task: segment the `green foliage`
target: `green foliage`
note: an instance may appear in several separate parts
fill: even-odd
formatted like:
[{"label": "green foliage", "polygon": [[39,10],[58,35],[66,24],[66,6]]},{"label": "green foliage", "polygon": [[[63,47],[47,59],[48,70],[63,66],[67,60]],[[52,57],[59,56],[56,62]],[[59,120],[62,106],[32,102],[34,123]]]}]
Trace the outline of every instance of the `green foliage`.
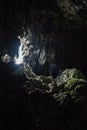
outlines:
[{"label": "green foliage", "polygon": [[68,94],[70,95],[72,99],[74,99],[75,102],[77,102],[86,98],[87,96],[87,81],[83,79],[80,79],[72,78],[68,80],[66,84],[65,82],[64,89],[67,93]]},{"label": "green foliage", "polygon": [[76,90],[79,86],[79,89],[82,85],[86,85],[87,83],[87,81],[83,80],[85,79],[80,79],[72,78],[68,80],[66,84],[65,82],[65,88],[69,90]]}]

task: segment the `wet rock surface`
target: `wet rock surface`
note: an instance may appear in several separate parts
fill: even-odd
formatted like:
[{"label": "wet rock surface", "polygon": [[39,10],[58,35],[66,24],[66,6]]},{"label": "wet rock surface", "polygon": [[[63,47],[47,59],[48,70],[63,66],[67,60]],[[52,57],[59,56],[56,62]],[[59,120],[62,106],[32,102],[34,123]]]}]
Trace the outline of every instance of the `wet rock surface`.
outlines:
[{"label": "wet rock surface", "polygon": [[[74,69],[67,69],[61,73],[61,75],[55,79],[54,79],[51,77],[47,78],[48,83],[46,80],[44,80],[39,84],[41,81],[41,79],[46,79],[46,77],[42,76],[39,76],[39,80],[37,80],[37,83],[37,84],[35,83],[35,87],[29,87],[32,86],[30,81],[27,81],[26,85],[26,89],[29,95],[30,98],[31,96],[32,101],[34,101],[36,107],[32,106],[34,108],[32,108],[34,112],[38,113],[36,117],[37,117],[38,123],[36,123],[36,127],[40,128],[41,129],[58,129],[62,130],[66,128],[67,129],[75,130],[76,129],[83,129],[85,130],[87,128],[86,123],[86,115],[87,107],[86,103],[87,95],[87,82],[84,75],[78,70],[73,68]],[[43,84],[44,82],[46,83],[45,85],[45,89]],[[63,75],[64,76],[66,77],[63,78]],[[37,86],[38,83],[39,87]],[[33,105],[35,105],[34,104],[30,103]],[[34,83],[34,82],[35,81],[31,82]],[[45,116],[44,117],[44,118],[41,117]],[[62,80],[61,79],[62,76]],[[59,85],[58,83],[59,81]],[[44,100],[45,99],[47,100]],[[34,120],[35,122],[35,119]]]},{"label": "wet rock surface", "polygon": [[[0,84],[0,128],[3,129],[14,129],[12,130],[18,129],[22,130],[21,129],[25,130],[29,129],[31,130],[35,129],[35,130],[39,129],[44,130],[44,129],[49,130],[58,130],[56,129],[63,130],[67,129],[72,130],[78,129],[81,130],[86,130],[87,128],[86,119],[87,121],[87,82],[84,75],[78,70],[73,68],[74,69],[67,69],[61,73],[58,77],[54,79],[51,77],[39,76],[35,75],[32,77],[33,73],[31,71],[31,77],[27,78],[18,76],[19,77],[12,76],[8,78],[1,79]],[[61,77],[65,77],[61,79]]]}]

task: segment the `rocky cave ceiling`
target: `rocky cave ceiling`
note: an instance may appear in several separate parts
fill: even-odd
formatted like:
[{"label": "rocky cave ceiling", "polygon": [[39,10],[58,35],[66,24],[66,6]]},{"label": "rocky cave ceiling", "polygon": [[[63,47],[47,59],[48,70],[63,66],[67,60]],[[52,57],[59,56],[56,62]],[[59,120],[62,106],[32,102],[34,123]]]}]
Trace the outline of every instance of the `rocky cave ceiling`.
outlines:
[{"label": "rocky cave ceiling", "polygon": [[[7,1],[5,2],[1,1],[0,4],[0,47],[1,51],[0,52],[0,56],[4,53],[3,50],[8,50],[11,56],[18,52],[17,48],[19,45],[19,41],[17,37],[18,35],[22,35],[24,31],[28,30],[29,28],[32,33],[32,42],[41,47],[39,48],[43,50],[43,46],[44,48],[45,46],[48,57],[48,59],[50,54],[55,53],[54,56],[55,62],[58,68],[58,70],[68,68],[76,67],[83,71],[85,74],[87,62],[86,60],[87,56],[86,50],[87,48],[87,39],[86,35],[87,31],[87,1],[85,0],[42,0],[44,1],[37,0],[25,1],[27,0],[22,0],[18,1],[17,0],[13,1]],[[43,72],[41,69],[41,75],[44,71],[44,67],[43,66]]]}]

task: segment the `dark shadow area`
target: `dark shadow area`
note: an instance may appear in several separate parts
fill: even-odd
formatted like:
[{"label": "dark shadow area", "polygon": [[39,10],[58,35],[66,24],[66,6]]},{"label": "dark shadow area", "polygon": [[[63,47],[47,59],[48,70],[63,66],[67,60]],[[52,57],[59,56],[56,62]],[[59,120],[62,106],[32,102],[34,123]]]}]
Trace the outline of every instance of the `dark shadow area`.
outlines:
[{"label": "dark shadow area", "polygon": [[[66,130],[87,130],[87,80],[86,82],[87,76],[87,4],[86,0],[70,0],[72,1],[66,0],[63,1],[59,0],[29,0],[31,1],[23,0],[19,0],[11,1],[7,0],[6,2],[2,1],[0,3],[0,130],[8,129],[11,130]],[[31,67],[35,74],[37,74],[36,77],[31,76],[26,77],[24,73],[19,73],[26,70],[21,69],[20,65],[15,65],[14,58],[18,53],[20,45],[20,41],[17,36],[23,36],[25,31],[28,36],[28,29],[31,33],[30,44],[34,47],[29,50],[31,55],[26,56],[25,60]],[[7,63],[2,61],[2,56],[6,54],[11,55],[11,62]],[[39,54],[34,53],[39,47]],[[81,70],[82,74],[78,71],[76,70]],[[26,72],[31,75],[30,71]],[[46,76],[53,76],[47,78]],[[20,71],[17,70],[20,69]]]}]

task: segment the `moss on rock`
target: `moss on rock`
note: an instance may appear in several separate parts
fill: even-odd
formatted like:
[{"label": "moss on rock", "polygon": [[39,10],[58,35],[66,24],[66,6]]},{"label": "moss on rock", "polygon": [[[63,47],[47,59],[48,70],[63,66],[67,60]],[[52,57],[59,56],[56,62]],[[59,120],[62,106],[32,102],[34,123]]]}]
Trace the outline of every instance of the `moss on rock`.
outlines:
[{"label": "moss on rock", "polygon": [[69,90],[76,90],[76,89],[81,87],[83,85],[87,85],[87,81],[83,80],[85,79],[80,79],[72,78],[68,80],[66,84],[65,82],[65,88]]}]

